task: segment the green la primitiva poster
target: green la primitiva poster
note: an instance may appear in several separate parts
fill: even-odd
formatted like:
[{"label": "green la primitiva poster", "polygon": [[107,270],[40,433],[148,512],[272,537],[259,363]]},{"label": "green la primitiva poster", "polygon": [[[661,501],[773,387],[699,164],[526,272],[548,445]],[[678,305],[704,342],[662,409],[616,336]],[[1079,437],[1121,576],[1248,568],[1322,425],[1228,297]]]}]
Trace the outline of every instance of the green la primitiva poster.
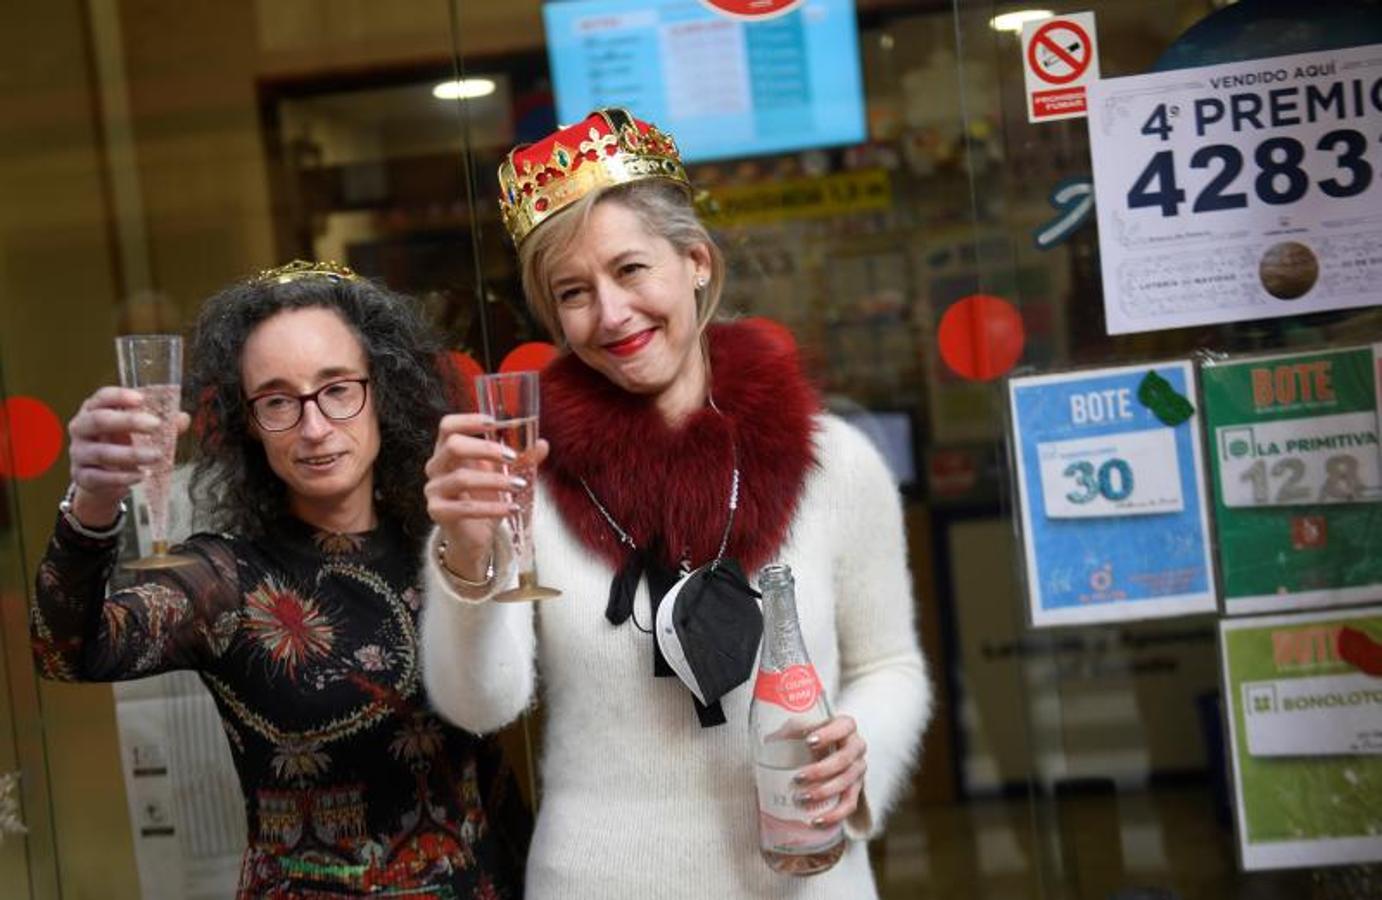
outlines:
[{"label": "green la primitiva poster", "polygon": [[1321,613],[1223,619],[1220,624],[1226,711],[1229,725],[1239,844],[1244,869],[1253,870],[1382,861],[1382,605]]},{"label": "green la primitiva poster", "polygon": [[1203,366],[1201,378],[1225,613],[1278,612],[1364,602],[1382,598],[1382,451],[1378,438],[1378,390],[1372,346],[1314,353],[1237,359]]}]

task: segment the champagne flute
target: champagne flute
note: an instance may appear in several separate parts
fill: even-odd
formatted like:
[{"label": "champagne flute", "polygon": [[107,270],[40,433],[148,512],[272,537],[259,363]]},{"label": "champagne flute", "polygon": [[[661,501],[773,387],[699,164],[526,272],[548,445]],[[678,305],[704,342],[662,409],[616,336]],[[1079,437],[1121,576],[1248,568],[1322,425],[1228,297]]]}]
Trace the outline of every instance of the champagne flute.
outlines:
[{"label": "champagne flute", "polygon": [[154,433],[134,433],[133,439],[135,446],[153,446],[161,452],[161,458],[157,463],[140,467],[148,509],[152,554],[125,564],[129,569],[158,569],[179,566],[191,562],[190,558],[169,553],[169,499],[177,436],[177,415],[180,405],[182,356],[182,339],[179,335],[145,334],[120,336],[115,339],[121,385],[138,391],[143,397],[143,409],[159,418],[160,426]]},{"label": "champagne flute", "polygon": [[505,465],[505,474],[521,477],[526,483],[526,487],[511,494],[519,509],[507,517],[519,570],[518,587],[496,594],[496,601],[530,601],[554,598],[561,595],[560,591],[539,585],[532,536],[532,517],[536,470],[533,457],[538,437],[539,397],[539,377],[536,371],[483,375],[475,380],[478,411],[489,416],[495,421],[493,437],[518,454],[516,461]]}]

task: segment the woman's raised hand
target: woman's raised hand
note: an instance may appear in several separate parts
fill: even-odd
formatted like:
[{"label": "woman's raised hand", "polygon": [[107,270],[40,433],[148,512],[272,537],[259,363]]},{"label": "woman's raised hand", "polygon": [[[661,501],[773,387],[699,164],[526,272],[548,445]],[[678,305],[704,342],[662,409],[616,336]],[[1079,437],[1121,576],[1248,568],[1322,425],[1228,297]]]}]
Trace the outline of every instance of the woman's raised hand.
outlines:
[{"label": "woman's raised hand", "polygon": [[[158,417],[143,410],[143,398],[137,390],[107,385],[99,389],[86,399],[77,413],[68,423],[71,478],[77,489],[73,502],[73,514],[83,525],[98,526],[114,522],[119,506],[131,487],[142,479],[141,467],[159,462],[162,458],[159,449],[153,445],[135,446],[133,436],[139,433],[153,434],[161,425]],[[177,418],[177,429],[180,434],[190,425],[190,416],[180,411]]]},{"label": "woman's raised hand", "polygon": [[[518,510],[509,494],[525,486],[520,479],[505,473],[505,464],[516,460],[513,451],[496,441],[487,439],[486,434],[495,427],[492,418],[481,414],[449,414],[441,420],[434,451],[426,466],[427,483],[424,488],[429,516],[438,524],[447,543],[446,566],[469,580],[482,580],[493,550],[494,535],[498,522]],[[548,452],[547,442],[539,439],[534,451],[534,464],[541,464]]]}]

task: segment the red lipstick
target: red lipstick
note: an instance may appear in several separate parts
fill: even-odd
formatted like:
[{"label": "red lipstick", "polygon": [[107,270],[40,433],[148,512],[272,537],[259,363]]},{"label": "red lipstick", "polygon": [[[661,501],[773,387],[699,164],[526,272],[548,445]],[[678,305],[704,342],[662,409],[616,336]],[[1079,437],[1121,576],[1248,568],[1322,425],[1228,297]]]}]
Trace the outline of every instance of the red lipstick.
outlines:
[{"label": "red lipstick", "polygon": [[604,349],[617,356],[625,357],[633,355],[643,348],[653,337],[655,329],[647,329],[620,340],[604,344]]}]

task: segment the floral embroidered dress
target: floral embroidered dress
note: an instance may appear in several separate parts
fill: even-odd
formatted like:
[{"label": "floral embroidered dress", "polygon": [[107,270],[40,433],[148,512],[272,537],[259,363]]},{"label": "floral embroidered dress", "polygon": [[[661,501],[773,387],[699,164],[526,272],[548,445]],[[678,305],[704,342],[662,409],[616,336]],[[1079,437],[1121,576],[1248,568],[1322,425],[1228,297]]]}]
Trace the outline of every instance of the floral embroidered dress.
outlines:
[{"label": "floral embroidered dress", "polygon": [[219,708],[245,797],[249,839],[240,877],[239,897],[322,898],[361,894],[437,898],[519,898],[526,817],[495,746],[441,721],[431,711],[420,687],[417,630],[419,608],[418,557],[399,529],[387,523],[364,534],[331,534],[287,518],[258,541],[227,535],[196,534],[178,551],[195,559],[194,565],[141,574],[135,584],[105,594],[116,556],[116,543],[82,537],[60,519],[40,567],[30,629],[36,663],[44,677],[70,681],[109,681],[135,678],[175,669],[196,670]]}]

